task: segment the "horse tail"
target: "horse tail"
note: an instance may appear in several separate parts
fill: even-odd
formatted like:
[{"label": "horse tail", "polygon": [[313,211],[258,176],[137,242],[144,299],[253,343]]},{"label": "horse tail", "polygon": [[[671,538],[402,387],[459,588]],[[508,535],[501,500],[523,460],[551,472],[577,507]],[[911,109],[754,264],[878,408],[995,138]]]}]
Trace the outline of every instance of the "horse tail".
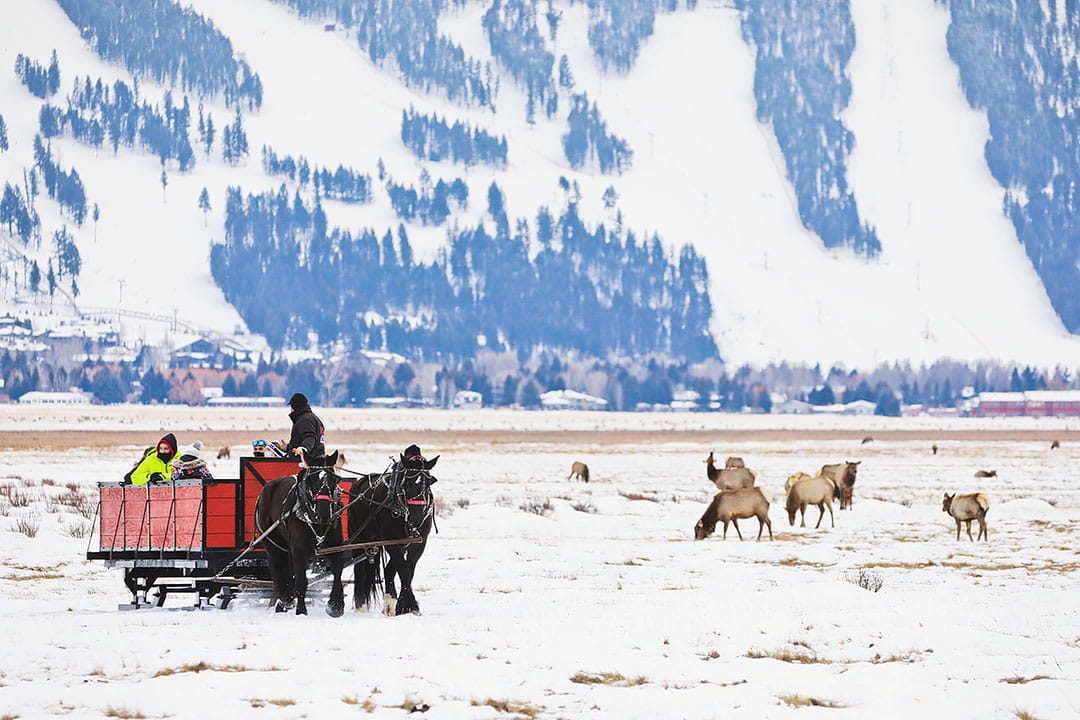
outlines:
[{"label": "horse tail", "polygon": [[387,555],[385,548],[380,547],[374,556],[360,560],[357,566],[364,573],[366,592],[360,601],[371,608],[376,598],[381,598],[384,585],[382,568],[386,561]]}]

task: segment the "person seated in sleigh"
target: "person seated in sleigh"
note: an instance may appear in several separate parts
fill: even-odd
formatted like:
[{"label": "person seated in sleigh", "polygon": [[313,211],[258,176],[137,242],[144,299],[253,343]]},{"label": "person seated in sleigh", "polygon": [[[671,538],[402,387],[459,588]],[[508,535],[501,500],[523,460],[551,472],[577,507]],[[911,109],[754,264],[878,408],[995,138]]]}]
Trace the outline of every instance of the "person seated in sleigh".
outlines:
[{"label": "person seated in sleigh", "polygon": [[155,447],[148,448],[143,452],[143,456],[131,471],[124,476],[124,482],[138,486],[143,486],[153,482],[165,482],[171,479],[172,473],[170,465],[177,454],[178,443],[174,434],[168,433],[160,439]]},{"label": "person seated in sleigh", "polygon": [[200,456],[203,445],[201,441],[196,440],[190,447],[185,449],[184,453],[172,461],[172,473],[171,477],[172,481],[189,479],[208,480],[213,480],[213,476],[209,469],[205,460]]}]

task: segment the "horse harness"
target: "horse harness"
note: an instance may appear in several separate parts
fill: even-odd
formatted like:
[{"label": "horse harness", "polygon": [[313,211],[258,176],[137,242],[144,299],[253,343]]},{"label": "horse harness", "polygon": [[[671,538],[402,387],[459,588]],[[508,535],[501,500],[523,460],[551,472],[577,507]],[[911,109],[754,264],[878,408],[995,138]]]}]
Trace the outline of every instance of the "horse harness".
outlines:
[{"label": "horse harness", "polygon": [[[404,467],[403,463],[392,461],[391,465],[379,475],[375,482],[370,482],[366,490],[352,498],[345,508],[361,500],[371,506],[375,506],[391,513],[394,517],[403,519],[407,529],[408,538],[421,538],[422,534],[420,529],[429,518],[434,522],[434,503],[430,487],[433,482],[429,472],[425,467],[415,468]],[[371,514],[358,528],[350,528],[348,542],[352,542],[371,523],[375,516]],[[424,515],[415,526],[410,517],[409,506],[425,506]],[[406,488],[410,481],[420,486],[419,492],[412,496],[407,495]],[[387,489],[382,499],[369,496],[379,486]]]}]

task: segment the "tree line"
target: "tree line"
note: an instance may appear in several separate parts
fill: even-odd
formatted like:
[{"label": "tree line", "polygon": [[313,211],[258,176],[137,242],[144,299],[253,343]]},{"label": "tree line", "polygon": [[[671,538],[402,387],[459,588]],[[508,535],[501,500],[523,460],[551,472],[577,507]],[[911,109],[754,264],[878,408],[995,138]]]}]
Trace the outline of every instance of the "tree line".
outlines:
[{"label": "tree line", "polygon": [[[318,199],[310,207],[296,191],[291,198],[283,184],[278,192],[244,196],[238,188],[229,188],[226,199],[225,240],[212,248],[211,267],[215,280],[254,331],[265,335],[273,347],[306,347],[315,336],[325,343],[340,340],[355,348],[381,348],[422,357],[468,357],[479,347],[554,347],[579,349],[595,354],[665,352],[698,359],[716,351],[707,327],[711,312],[704,261],[687,245],[673,258],[655,235],[646,239],[621,227],[587,227],[572,203],[556,218],[544,207],[537,215],[535,227],[526,219],[508,219],[501,190],[493,183],[488,192],[487,223],[450,230],[446,252],[429,263],[416,262],[404,225],[379,237],[370,227],[356,233],[329,227]],[[289,290],[277,307],[263,301]]]},{"label": "tree line", "polygon": [[991,173],[1005,191],[1004,207],[1019,240],[1044,285],[1053,306],[1070,332],[1080,332],[1080,269],[1075,262],[1080,245],[1080,114],[1075,102],[1080,74],[1075,58],[1076,40],[1080,33],[1080,16],[1074,3],[1022,3],[1016,4],[947,2],[951,20],[947,34],[948,52],[959,68],[962,88],[971,107],[985,112],[990,128],[984,154]]},{"label": "tree line", "polygon": [[499,168],[505,167],[507,160],[507,141],[505,136],[496,137],[483,130],[458,121],[451,124],[435,115],[421,114],[410,107],[402,113],[401,138],[404,145],[420,158],[435,161],[450,160],[470,166],[483,164]]},{"label": "tree line", "polygon": [[856,201],[847,181],[847,164],[855,139],[842,120],[852,89],[846,68],[855,45],[854,26],[847,0],[792,4],[787,0],[735,1],[741,15],[743,36],[756,50],[754,85],[758,119],[771,127],[780,146],[797,199],[800,218],[805,226],[819,236],[826,247],[847,247],[871,257],[881,250],[875,230],[861,219]]},{"label": "tree line", "polygon": [[56,0],[89,45],[102,59],[122,63],[133,75],[149,77],[164,85],[178,86],[187,91],[197,90],[204,96],[222,96],[226,104],[246,104],[249,109],[260,108],[262,100],[262,82],[245,61],[235,58],[231,41],[217,29],[215,25],[189,7],[183,7],[175,0]]}]

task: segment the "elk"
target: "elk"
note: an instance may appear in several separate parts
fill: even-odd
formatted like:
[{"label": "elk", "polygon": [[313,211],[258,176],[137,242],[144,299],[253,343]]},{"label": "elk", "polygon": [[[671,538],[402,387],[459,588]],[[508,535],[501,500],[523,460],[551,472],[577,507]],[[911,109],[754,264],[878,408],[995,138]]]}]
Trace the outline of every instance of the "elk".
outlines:
[{"label": "elk", "polygon": [[[716,468],[713,452],[711,452],[704,462],[707,464],[707,477],[722,491],[753,487],[756,479],[756,473],[745,467],[736,467],[728,466],[723,469]],[[742,461],[736,458],[728,458],[729,463],[733,460]]]},{"label": "elk", "polygon": [[696,540],[708,538],[715,530],[717,523],[723,523],[723,539],[725,539],[729,523],[733,524],[741,541],[743,538],[737,524],[738,519],[757,517],[759,521],[759,533],[756,540],[760,541],[763,530],[767,525],[770,533],[770,541],[773,537],[770,520],[768,516],[769,502],[759,487],[718,492],[694,528]]},{"label": "elk", "polygon": [[945,493],[942,509],[955,519],[957,528],[956,539],[960,540],[960,532],[961,522],[965,523],[969,540],[973,540],[970,529],[972,520],[979,520],[979,531],[977,539],[988,541],[988,532],[985,517],[989,507],[989,501],[985,494],[979,493],[960,495]]},{"label": "elk", "polygon": [[787,492],[786,505],[790,525],[794,525],[796,514],[801,511],[802,517],[800,527],[805,527],[805,513],[808,505],[818,505],[820,513],[815,529],[819,528],[826,508],[830,511],[831,526],[835,528],[835,520],[832,503],[835,486],[831,479],[822,475],[811,478],[805,478],[794,481]]},{"label": "elk", "polygon": [[584,482],[589,482],[589,468],[584,462],[575,461],[572,465],[572,469],[570,474],[567,479],[569,480],[574,479],[579,479]]}]

